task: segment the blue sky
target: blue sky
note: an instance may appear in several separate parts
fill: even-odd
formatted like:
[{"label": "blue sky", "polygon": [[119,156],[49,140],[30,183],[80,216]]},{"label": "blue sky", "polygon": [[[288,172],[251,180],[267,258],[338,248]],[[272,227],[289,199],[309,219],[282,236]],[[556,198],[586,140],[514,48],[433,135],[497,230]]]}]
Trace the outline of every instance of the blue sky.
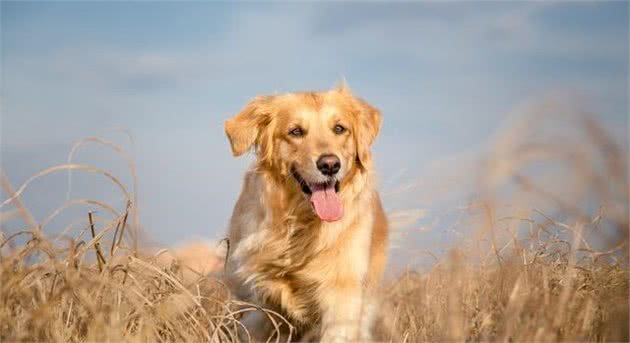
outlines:
[{"label": "blue sky", "polygon": [[[460,2],[362,3],[358,2],[296,3],[134,2],[2,2],[2,97],[1,146],[2,168],[16,186],[41,169],[64,162],[73,143],[84,137],[101,136],[130,148],[138,165],[141,221],[156,240],[168,244],[194,236],[221,238],[240,187],[242,173],[251,158],[232,159],[221,125],[254,95],[298,90],[327,89],[344,77],[355,92],[382,110],[385,124],[374,148],[382,187],[390,187],[423,174],[425,169],[438,161],[452,160],[483,147],[515,107],[554,91],[567,91],[580,97],[618,137],[627,137],[628,91],[628,2],[485,2]],[[60,174],[35,182],[24,200],[41,219],[65,200],[66,176]],[[76,155],[78,162],[92,163],[120,175],[125,182],[131,182],[120,159],[101,147],[82,148]],[[77,175],[72,195],[96,197],[122,206],[115,190],[99,178]],[[416,194],[386,204],[390,209],[431,208],[431,200]],[[126,128],[133,136],[133,148],[121,130]]]}]

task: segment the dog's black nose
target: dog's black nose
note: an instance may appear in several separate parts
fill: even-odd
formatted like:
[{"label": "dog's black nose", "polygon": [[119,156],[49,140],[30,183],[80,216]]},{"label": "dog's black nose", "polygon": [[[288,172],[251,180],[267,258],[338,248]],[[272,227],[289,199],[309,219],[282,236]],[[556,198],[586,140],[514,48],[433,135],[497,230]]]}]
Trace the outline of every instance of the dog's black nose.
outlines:
[{"label": "dog's black nose", "polygon": [[318,170],[323,174],[327,176],[332,176],[336,174],[339,170],[341,166],[340,159],[335,155],[331,154],[327,154],[319,157],[316,163]]}]

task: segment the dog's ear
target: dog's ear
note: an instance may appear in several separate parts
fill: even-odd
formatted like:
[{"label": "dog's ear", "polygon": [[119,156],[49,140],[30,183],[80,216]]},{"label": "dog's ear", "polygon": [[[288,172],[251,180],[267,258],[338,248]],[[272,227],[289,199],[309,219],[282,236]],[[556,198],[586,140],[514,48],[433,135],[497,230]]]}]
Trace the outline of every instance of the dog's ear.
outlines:
[{"label": "dog's ear", "polygon": [[272,96],[258,96],[252,100],[237,114],[225,122],[224,126],[225,132],[230,142],[233,155],[239,156],[250,150],[251,147],[256,144],[262,130],[268,125],[271,120],[271,108],[270,104]]},{"label": "dog's ear", "polygon": [[380,111],[362,99],[354,97],[359,108],[357,118],[357,127],[355,131],[357,151],[357,162],[363,167],[367,169],[371,162],[371,157],[370,148],[380,130],[382,122],[382,116]]}]

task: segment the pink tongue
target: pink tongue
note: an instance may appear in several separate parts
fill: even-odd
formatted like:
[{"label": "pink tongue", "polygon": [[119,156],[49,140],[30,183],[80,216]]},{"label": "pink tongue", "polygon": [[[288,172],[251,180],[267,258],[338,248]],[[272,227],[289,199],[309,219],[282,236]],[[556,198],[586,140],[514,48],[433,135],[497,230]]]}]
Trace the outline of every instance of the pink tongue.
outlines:
[{"label": "pink tongue", "polygon": [[343,207],[340,199],[335,191],[334,184],[327,186],[318,185],[311,187],[312,194],[310,200],[314,208],[316,213],[322,221],[331,222],[339,220],[343,215]]}]

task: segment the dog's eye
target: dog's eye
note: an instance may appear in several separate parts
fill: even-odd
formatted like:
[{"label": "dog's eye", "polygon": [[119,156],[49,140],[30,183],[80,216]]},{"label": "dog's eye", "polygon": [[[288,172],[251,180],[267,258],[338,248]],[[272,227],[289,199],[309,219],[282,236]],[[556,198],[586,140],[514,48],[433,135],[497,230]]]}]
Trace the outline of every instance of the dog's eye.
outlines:
[{"label": "dog's eye", "polygon": [[335,125],[334,130],[335,134],[339,135],[344,133],[345,131],[346,133],[346,128],[340,125]]},{"label": "dog's eye", "polygon": [[295,128],[294,128],[289,131],[289,135],[293,136],[294,137],[300,137],[304,136],[304,132],[302,128],[298,127],[297,127]]}]

